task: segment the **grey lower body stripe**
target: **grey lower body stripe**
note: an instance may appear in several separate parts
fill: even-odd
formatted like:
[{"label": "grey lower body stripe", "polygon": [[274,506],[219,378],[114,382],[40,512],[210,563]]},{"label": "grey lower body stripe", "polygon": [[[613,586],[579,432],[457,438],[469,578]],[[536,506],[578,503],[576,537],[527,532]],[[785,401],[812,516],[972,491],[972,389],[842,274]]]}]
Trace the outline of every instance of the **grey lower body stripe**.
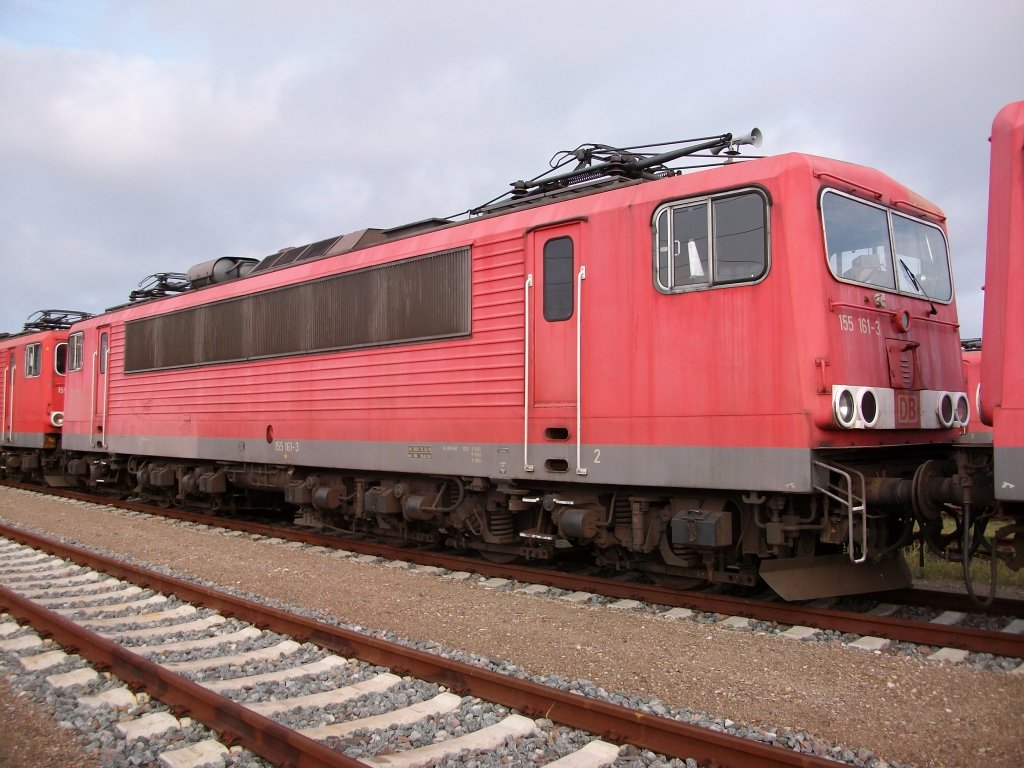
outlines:
[{"label": "grey lower body stripe", "polygon": [[[472,476],[526,481],[567,482],[590,485],[613,485],[774,491],[804,493],[812,491],[812,453],[809,449],[683,446],[582,445],[580,451],[589,473],[585,476],[576,475],[576,443],[530,444],[530,455],[536,471],[526,474],[522,467],[522,444],[485,443],[316,441],[310,440],[268,442],[258,439],[172,438],[107,435],[107,454],[194,458],[200,460],[328,468],[334,467],[357,471]],[[64,443],[68,450],[95,451],[87,436],[66,435]]]}]

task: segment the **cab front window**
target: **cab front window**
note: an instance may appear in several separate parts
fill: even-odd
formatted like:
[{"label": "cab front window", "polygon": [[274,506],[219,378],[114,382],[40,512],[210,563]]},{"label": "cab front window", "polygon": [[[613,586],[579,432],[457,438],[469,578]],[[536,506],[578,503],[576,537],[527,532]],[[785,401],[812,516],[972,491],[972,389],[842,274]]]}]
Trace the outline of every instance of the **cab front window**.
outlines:
[{"label": "cab front window", "polygon": [[950,300],[952,292],[945,241],[940,230],[910,218],[893,214],[893,239],[900,292],[921,296],[927,299],[944,302]]},{"label": "cab front window", "polygon": [[945,237],[939,228],[888,209],[853,198],[832,190],[826,190],[822,196],[821,206],[829,268],[837,279],[941,302],[951,301],[952,290]]}]

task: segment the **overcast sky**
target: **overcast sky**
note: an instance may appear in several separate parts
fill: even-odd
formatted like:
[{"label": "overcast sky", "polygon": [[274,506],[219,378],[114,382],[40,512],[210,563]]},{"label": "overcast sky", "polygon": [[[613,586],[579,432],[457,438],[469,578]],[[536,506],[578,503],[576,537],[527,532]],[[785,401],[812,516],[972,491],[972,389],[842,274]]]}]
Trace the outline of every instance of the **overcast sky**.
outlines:
[{"label": "overcast sky", "polygon": [[762,128],[765,155],[798,150],[878,167],[942,207],[948,217],[963,338],[980,335],[990,125],[1001,105],[1024,98],[1024,4],[1017,0],[804,2],[476,1],[214,0],[0,0],[0,330],[17,331],[34,310],[53,307],[97,312],[123,301],[145,276],[228,255],[253,257],[369,226],[387,227],[466,210],[505,191],[512,180],[538,174],[555,151],[591,141],[621,146]]}]

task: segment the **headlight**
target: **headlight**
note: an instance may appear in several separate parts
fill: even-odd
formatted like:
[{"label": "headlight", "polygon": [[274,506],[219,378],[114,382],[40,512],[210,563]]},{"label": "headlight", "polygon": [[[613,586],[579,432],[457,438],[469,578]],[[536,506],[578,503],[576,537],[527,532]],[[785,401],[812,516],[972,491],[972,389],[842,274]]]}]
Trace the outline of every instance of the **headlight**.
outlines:
[{"label": "headlight", "polygon": [[852,392],[849,389],[843,388],[835,392],[834,396],[833,405],[834,416],[837,424],[842,427],[848,429],[853,427],[856,419],[856,403]]},{"label": "headlight", "polygon": [[968,399],[965,393],[957,393],[955,397],[955,404],[954,423],[958,426],[962,427],[967,425],[970,419],[970,407]]},{"label": "headlight", "polygon": [[953,396],[950,392],[941,392],[938,397],[936,407],[936,413],[940,425],[944,428],[948,428],[952,427],[954,423],[955,407]]},{"label": "headlight", "polygon": [[872,428],[878,423],[879,415],[879,408],[877,399],[874,393],[871,389],[866,389],[861,392],[859,407],[860,416],[863,421],[864,427],[868,428]]},{"label": "headlight", "polygon": [[50,413],[50,421],[53,426],[57,428],[63,427],[64,416],[63,412],[55,411]]}]

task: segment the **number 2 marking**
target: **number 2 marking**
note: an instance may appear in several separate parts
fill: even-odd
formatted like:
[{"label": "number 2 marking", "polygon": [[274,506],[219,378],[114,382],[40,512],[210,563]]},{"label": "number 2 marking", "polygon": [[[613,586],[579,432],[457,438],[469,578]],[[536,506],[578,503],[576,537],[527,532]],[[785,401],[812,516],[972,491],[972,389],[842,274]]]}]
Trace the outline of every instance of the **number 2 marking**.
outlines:
[{"label": "number 2 marking", "polygon": [[594,449],[594,459],[593,464],[601,464],[601,449]]}]

